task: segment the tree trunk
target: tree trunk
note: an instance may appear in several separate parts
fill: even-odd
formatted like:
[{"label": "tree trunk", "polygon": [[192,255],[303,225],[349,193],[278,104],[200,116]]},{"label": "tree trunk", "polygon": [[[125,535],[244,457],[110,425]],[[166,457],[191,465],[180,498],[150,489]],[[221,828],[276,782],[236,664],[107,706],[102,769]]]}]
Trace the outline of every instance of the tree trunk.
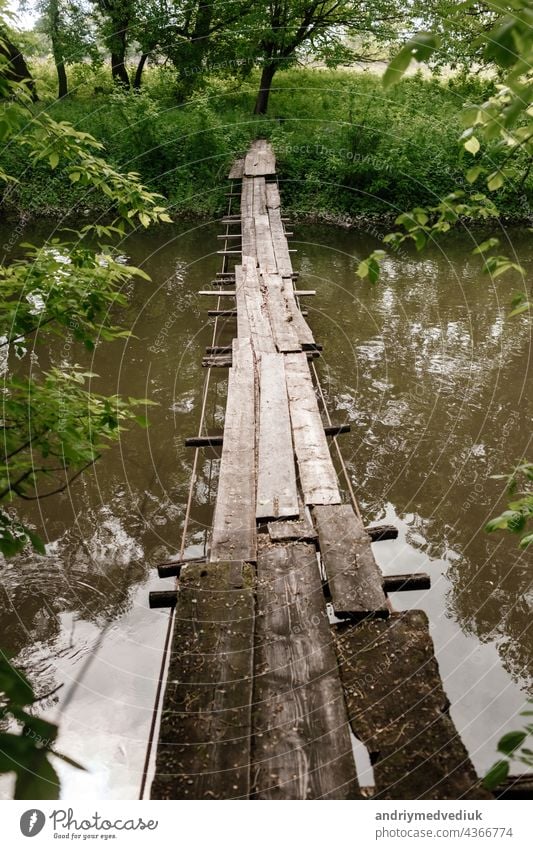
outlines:
[{"label": "tree trunk", "polygon": [[52,0],[49,7],[50,11],[50,32],[52,44],[52,51],[58,79],[58,98],[60,99],[68,95],[68,85],[61,38],[61,24],[59,10],[59,5],[57,0]]},{"label": "tree trunk", "polygon": [[113,80],[116,84],[122,85],[130,88],[130,82],[127,70],[125,64],[127,33],[127,23],[122,23],[117,29],[113,36],[111,51],[111,68]]},{"label": "tree trunk", "polygon": [[65,98],[68,94],[68,83],[66,70],[65,65],[63,61],[58,61],[60,62],[56,62],[56,68],[58,80],[58,99]]},{"label": "tree trunk", "polygon": [[140,90],[142,81],[142,76],[145,64],[148,58],[148,53],[143,53],[140,58],[137,66],[135,75],[133,83],[133,87],[136,91]]},{"label": "tree trunk", "polygon": [[266,64],[263,68],[261,76],[260,85],[254,109],[254,114],[259,115],[263,115],[267,113],[269,97],[273,78],[276,70],[275,64]]},{"label": "tree trunk", "polygon": [[9,61],[9,65],[4,72],[8,78],[16,82],[25,82],[30,92],[33,101],[36,102],[38,99],[35,82],[30,72],[23,56],[19,49],[12,43],[4,29],[0,28],[0,54],[4,55]]}]

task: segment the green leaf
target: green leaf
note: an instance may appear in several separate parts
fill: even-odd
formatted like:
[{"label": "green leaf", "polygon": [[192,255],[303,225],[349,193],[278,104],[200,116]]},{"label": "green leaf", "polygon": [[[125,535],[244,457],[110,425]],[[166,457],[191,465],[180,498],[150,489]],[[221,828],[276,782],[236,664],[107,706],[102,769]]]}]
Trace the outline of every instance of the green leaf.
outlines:
[{"label": "green leaf", "polygon": [[480,144],[478,140],[475,136],[471,136],[464,144],[464,148],[473,155],[477,154],[480,149]]},{"label": "green leaf", "polygon": [[526,739],[527,735],[524,731],[512,731],[502,736],[498,744],[498,750],[504,754],[511,755],[519,748]]},{"label": "green leaf", "polygon": [[5,655],[0,658],[0,693],[3,693],[8,701],[18,706],[24,706],[32,703],[35,698],[33,689],[23,672],[16,668],[10,663]]},{"label": "green leaf", "polygon": [[532,544],[533,544],[533,532],[527,534],[522,537],[519,544],[520,548],[526,548]]},{"label": "green leaf", "polygon": [[493,237],[486,240],[477,246],[472,252],[474,255],[486,253],[489,250],[499,245],[499,238]]},{"label": "green leaf", "polygon": [[388,66],[383,75],[383,84],[386,89],[398,83],[411,63],[412,57],[412,52],[409,45],[405,45],[394,58],[390,61]]},{"label": "green leaf", "polygon": [[49,155],[49,163],[51,168],[54,169],[56,168],[59,162],[59,156],[57,152],[54,152]]},{"label": "green leaf", "polygon": [[505,781],[509,773],[509,762],[506,760],[500,760],[493,765],[486,774],[482,783],[486,790],[492,790]]},{"label": "green leaf", "polygon": [[369,264],[367,260],[364,260],[359,263],[356,273],[361,279],[367,278],[369,273]]},{"label": "green leaf", "polygon": [[18,768],[14,799],[38,800],[55,800],[59,798],[59,791],[60,787],[58,775],[48,759],[48,753],[44,750],[35,750],[32,757],[28,763]]},{"label": "green leaf", "polygon": [[487,182],[488,189],[491,191],[495,191],[503,186],[505,180],[503,175],[500,171],[495,171],[488,177]]},{"label": "green leaf", "polygon": [[471,184],[475,183],[479,177],[485,170],[482,166],[475,166],[471,168],[466,172],[466,178],[468,183]]},{"label": "green leaf", "polygon": [[70,181],[74,183],[79,181],[82,174],[78,171],[73,171],[69,173],[69,177]]}]

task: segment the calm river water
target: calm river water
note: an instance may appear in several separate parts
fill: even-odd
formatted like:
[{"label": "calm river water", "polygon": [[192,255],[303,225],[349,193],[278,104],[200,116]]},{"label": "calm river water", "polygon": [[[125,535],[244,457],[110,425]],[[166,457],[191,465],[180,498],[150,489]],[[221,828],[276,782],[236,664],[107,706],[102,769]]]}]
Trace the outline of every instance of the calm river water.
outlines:
[{"label": "calm river water", "polygon": [[[400,529],[399,540],[375,544],[374,551],[385,574],[423,570],[432,574],[432,590],[392,595],[396,608],[420,607],[427,611],[452,714],[479,771],[491,766],[500,734],[517,727],[532,678],[533,656],[529,627],[533,605],[531,555],[519,551],[515,539],[483,532],[484,523],[504,505],[502,484],[489,476],[505,471],[531,451],[531,327],[524,317],[507,320],[510,298],[519,280],[488,280],[469,251],[483,234],[461,232],[422,255],[402,254],[386,261],[381,282],[374,287],[354,276],[358,260],[380,245],[372,235],[308,225],[295,227],[294,245],[303,288],[317,288],[316,298],[308,299],[309,321],[324,350],[318,364],[334,422],[350,422],[352,432],[339,438],[357,496],[367,522],[392,522]],[[135,798],[138,793],[168,613],[148,610],[148,591],[173,585],[156,577],[155,564],[178,554],[193,457],[182,441],[197,431],[204,376],[200,360],[213,332],[197,292],[210,281],[218,267],[217,224],[184,224],[134,236],[123,247],[124,255],[150,273],[153,282],[132,284],[130,309],[120,318],[132,328],[136,338],[99,347],[89,365],[99,374],[94,390],[154,399],[149,430],[132,429],[70,491],[19,512],[47,539],[47,557],[31,555],[2,564],[0,606],[1,646],[14,652],[42,696],[64,685],[42,702],[46,715],[61,722],[60,748],[88,767],[84,774],[61,764],[64,798]],[[203,553],[216,483],[217,454],[201,453],[186,551],[191,556]],[[209,430],[222,429],[227,372],[214,370],[207,413]],[[510,230],[509,239],[530,277],[533,270],[533,250],[526,230]],[[63,343],[53,353],[54,361],[87,362],[86,355]],[[22,239],[39,241],[51,234],[52,225],[41,224],[25,231]],[[2,245],[12,238],[7,227],[0,235]],[[9,782],[3,781],[2,794],[10,794]],[[232,338],[229,324],[223,339]]]}]

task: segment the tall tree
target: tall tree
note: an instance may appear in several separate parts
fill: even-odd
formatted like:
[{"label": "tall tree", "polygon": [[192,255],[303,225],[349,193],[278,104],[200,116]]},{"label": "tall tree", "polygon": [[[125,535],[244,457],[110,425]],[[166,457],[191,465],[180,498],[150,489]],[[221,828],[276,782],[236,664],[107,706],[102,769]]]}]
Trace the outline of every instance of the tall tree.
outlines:
[{"label": "tall tree", "polygon": [[65,97],[68,93],[68,84],[64,53],[60,12],[60,0],[48,0],[46,7],[45,14],[47,21],[47,27],[52,43],[52,51],[58,79],[58,99]]},{"label": "tall tree", "polygon": [[22,53],[19,49],[13,42],[7,27],[1,20],[0,22],[0,57],[3,61],[0,68],[0,73],[8,80],[18,83],[23,83],[27,86],[34,101],[38,100],[35,82],[33,78]]},{"label": "tall tree", "polygon": [[126,57],[130,34],[130,29],[135,17],[135,5],[134,0],[92,0],[102,16],[102,34],[106,45],[110,52],[111,60],[111,71],[113,79],[117,84],[130,88],[130,80],[126,65]]},{"label": "tall tree", "polygon": [[331,65],[367,57],[368,45],[396,37],[399,25],[408,26],[406,4],[393,0],[262,0],[253,4],[249,17],[249,29],[251,41],[251,51],[261,66],[261,78],[254,110],[254,114],[266,114],[274,75],[280,69],[288,67],[296,62],[300,56],[310,54],[317,59],[324,59]]}]

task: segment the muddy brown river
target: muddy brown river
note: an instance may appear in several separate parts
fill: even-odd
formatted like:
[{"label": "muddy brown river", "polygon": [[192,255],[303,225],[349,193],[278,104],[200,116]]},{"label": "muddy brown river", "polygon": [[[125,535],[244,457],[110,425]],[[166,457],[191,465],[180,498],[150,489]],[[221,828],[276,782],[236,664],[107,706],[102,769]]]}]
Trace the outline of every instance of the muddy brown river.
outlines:
[{"label": "muddy brown river", "polygon": [[[351,432],[338,438],[365,521],[394,523],[399,529],[399,539],[373,545],[384,574],[426,571],[432,576],[432,590],[391,595],[395,608],[420,607],[427,612],[452,716],[480,773],[494,762],[498,737],[519,726],[533,672],[531,554],[519,550],[516,538],[484,532],[484,524],[505,506],[503,483],[491,478],[525,456],[532,458],[531,326],[525,317],[507,318],[512,293],[521,287],[519,277],[490,281],[469,252],[485,233],[461,231],[423,254],[401,253],[386,260],[381,281],[373,287],[355,276],[358,260],[380,245],[373,234],[321,226],[294,226],[295,265],[305,286],[318,292],[305,303],[316,339],[325,346],[318,367],[334,422],[351,424]],[[47,556],[29,555],[1,564],[0,641],[26,670],[40,696],[58,690],[42,702],[44,714],[61,725],[59,748],[87,766],[84,773],[60,763],[63,798],[135,798],[138,793],[169,611],[148,609],[148,591],[172,586],[172,581],[159,581],[155,565],[178,555],[194,452],[183,445],[184,437],[197,433],[204,377],[200,358],[212,339],[206,300],[197,296],[218,270],[218,224],[196,223],[170,227],[133,236],[120,248],[129,261],[143,266],[154,282],[130,285],[130,307],[119,318],[136,334],[130,340],[99,346],[90,360],[68,340],[52,351],[53,362],[86,363],[101,377],[94,381],[95,391],[150,398],[159,404],[149,410],[150,429],[130,429],[70,491],[33,505],[15,505],[21,518],[35,527],[47,541]],[[204,553],[216,489],[218,454],[212,449],[201,453],[186,547],[187,557]],[[227,372],[213,370],[207,412],[208,431],[222,430]],[[507,232],[505,251],[515,250],[531,281],[533,254],[529,232],[515,227]],[[19,235],[24,240],[41,241],[52,233],[53,225],[40,222]],[[33,368],[48,358],[36,343]],[[0,232],[0,244],[13,242],[9,227]],[[220,335],[222,345],[231,338],[232,323]],[[4,798],[12,792],[9,779],[0,785]]]}]

